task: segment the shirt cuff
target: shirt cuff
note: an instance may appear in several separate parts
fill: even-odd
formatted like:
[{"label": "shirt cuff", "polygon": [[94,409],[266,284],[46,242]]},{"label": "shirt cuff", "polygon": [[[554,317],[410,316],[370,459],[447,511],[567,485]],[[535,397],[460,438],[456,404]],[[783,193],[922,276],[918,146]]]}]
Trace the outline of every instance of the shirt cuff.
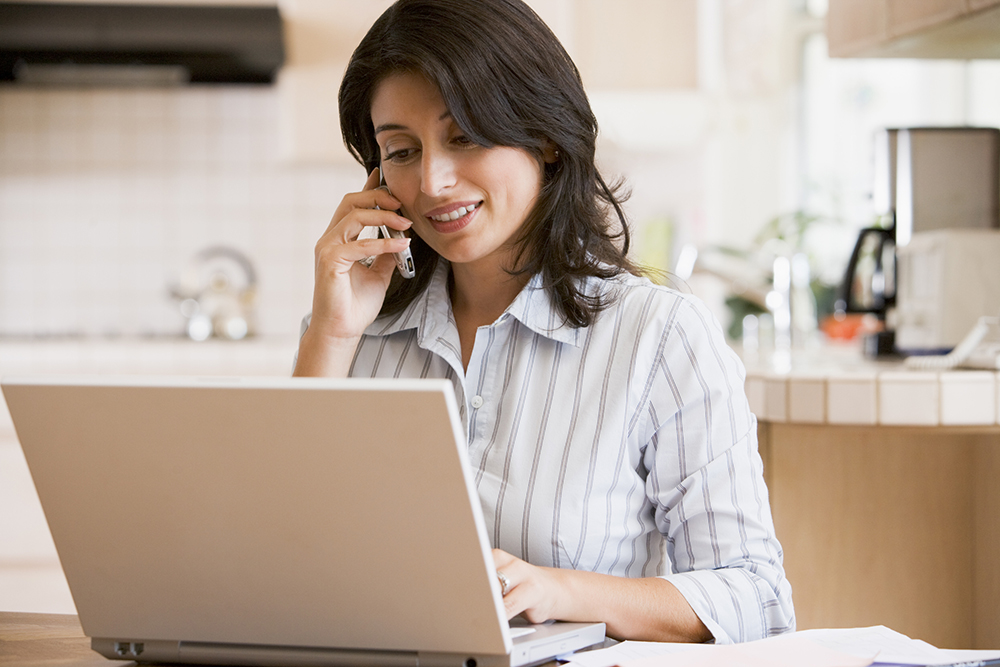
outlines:
[{"label": "shirt cuff", "polygon": [[711,634],[715,644],[727,644],[764,638],[769,635],[764,618],[763,602],[760,598],[757,590],[747,590],[748,580],[739,581],[745,574],[737,570],[725,569],[721,570],[698,570],[661,576],[676,587]]}]

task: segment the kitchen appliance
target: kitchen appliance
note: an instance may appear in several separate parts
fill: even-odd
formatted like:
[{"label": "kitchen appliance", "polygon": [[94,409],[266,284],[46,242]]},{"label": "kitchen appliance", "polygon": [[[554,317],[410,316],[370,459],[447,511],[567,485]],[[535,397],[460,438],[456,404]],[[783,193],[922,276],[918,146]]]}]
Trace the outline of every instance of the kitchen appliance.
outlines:
[{"label": "kitchen appliance", "polygon": [[915,233],[908,244],[898,249],[898,287],[895,318],[896,326],[895,342],[898,350],[906,354],[944,354],[956,347],[983,316],[1000,316],[1000,230],[984,229],[942,229]]},{"label": "kitchen appliance", "polygon": [[876,357],[895,354],[894,330],[885,328],[886,316],[896,302],[896,229],[893,225],[888,227],[869,227],[861,230],[851,255],[840,289],[840,294],[834,309],[839,313],[859,313],[874,314],[879,319],[879,330],[865,336],[863,342],[865,355]]},{"label": "kitchen appliance", "polygon": [[192,340],[203,341],[213,336],[228,340],[239,340],[253,334],[254,314],[257,284],[256,272],[252,263],[247,256],[234,248],[223,246],[211,246],[198,253],[185,267],[181,275],[180,284],[171,289],[171,294],[179,303],[181,313],[186,319],[185,332]]},{"label": "kitchen appliance", "polygon": [[961,228],[984,229],[1000,228],[1000,128],[937,127],[887,130],[876,139],[876,164],[885,163],[889,170],[884,174],[876,174],[876,204],[885,202],[884,214],[895,213],[896,241],[899,246],[905,246],[914,233],[923,231]]},{"label": "kitchen appliance", "polygon": [[[865,354],[876,356],[899,353],[892,321],[897,301],[897,254],[916,234],[936,230],[983,230],[1000,229],[1000,129],[963,127],[918,127],[881,130],[876,136],[874,204],[882,225],[861,230],[841,285],[837,311],[849,313],[874,313],[884,324],[884,330],[864,340]],[[974,321],[964,325],[966,333]]]},{"label": "kitchen appliance", "polygon": [[285,56],[282,20],[277,3],[210,3],[35,2],[0,2],[0,79],[31,85],[64,86],[99,85],[176,85],[192,83],[272,84]]}]

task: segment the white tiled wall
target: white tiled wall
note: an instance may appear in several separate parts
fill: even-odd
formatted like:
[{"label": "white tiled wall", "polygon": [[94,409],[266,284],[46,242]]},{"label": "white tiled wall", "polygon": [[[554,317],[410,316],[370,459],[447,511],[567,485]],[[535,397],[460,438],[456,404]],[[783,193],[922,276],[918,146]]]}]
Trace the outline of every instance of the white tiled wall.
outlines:
[{"label": "white tiled wall", "polygon": [[[0,335],[57,334],[112,335],[160,335],[178,333],[184,323],[168,293],[183,267],[200,249],[219,243],[244,252],[256,265],[259,281],[258,332],[267,335],[295,335],[301,315],[309,308],[312,285],[312,248],[344,192],[359,188],[365,177],[360,166],[329,167],[283,164],[278,157],[278,98],[273,87],[201,86],[156,90],[35,90],[0,86]],[[330,123],[337,123],[335,108],[330,110]]]}]

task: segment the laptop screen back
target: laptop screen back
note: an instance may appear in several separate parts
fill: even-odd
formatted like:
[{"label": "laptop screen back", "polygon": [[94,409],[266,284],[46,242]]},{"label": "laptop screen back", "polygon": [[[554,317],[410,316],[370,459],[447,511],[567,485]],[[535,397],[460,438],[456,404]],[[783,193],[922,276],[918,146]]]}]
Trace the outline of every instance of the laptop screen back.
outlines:
[{"label": "laptop screen back", "polygon": [[84,628],[88,636],[388,650],[504,654],[511,646],[477,498],[466,471],[464,440],[451,385],[444,380],[198,380],[182,378],[6,380],[3,389]]}]

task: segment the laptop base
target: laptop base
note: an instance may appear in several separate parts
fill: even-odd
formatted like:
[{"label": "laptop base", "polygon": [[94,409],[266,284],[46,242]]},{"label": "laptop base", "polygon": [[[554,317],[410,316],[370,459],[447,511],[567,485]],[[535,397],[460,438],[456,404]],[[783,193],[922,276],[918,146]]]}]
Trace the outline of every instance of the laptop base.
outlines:
[{"label": "laptop base", "polygon": [[605,637],[605,624],[554,623],[537,626],[541,632],[556,631],[551,642],[544,641],[544,635],[525,642],[515,642],[511,655],[473,655],[448,653],[360,650],[279,646],[221,644],[217,643],[155,640],[144,641],[97,638],[91,640],[92,649],[109,659],[134,661],[141,663],[172,663],[274,667],[321,667],[325,666],[362,667],[512,667],[528,667],[550,661],[556,656],[603,644]]}]

